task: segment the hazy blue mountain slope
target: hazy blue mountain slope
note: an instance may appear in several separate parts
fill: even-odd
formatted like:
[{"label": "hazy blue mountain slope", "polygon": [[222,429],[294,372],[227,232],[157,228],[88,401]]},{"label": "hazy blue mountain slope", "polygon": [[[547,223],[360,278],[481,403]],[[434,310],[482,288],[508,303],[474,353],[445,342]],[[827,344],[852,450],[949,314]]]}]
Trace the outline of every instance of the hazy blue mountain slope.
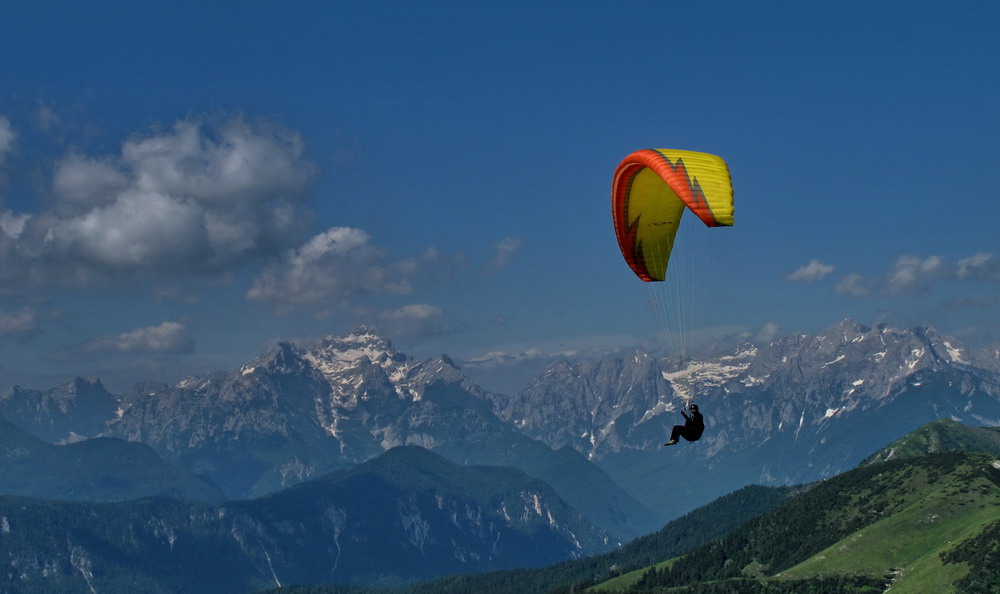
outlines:
[{"label": "hazy blue mountain slope", "polygon": [[[811,481],[847,470],[890,441],[927,422],[944,417],[982,426],[1000,422],[1000,375],[985,368],[958,343],[926,328],[866,327],[846,319],[821,334],[785,336],[761,345],[743,344],[727,352],[698,360],[672,361],[638,351],[629,356],[554,364],[520,393],[504,396],[483,390],[445,355],[419,362],[393,349],[388,340],[362,328],[344,337],[328,337],[304,348],[284,343],[235,370],[188,379],[171,386],[143,382],[121,396],[108,395],[98,383],[80,380],[50,391],[13,390],[0,398],[0,409],[16,413],[16,420],[46,430],[51,441],[99,434],[149,444],[159,455],[215,482],[232,498],[256,497],[364,461],[398,445],[419,445],[463,464],[513,465],[550,484],[560,496],[621,542],[656,531],[667,520],[747,484],[785,485]],[[708,426],[702,441],[668,448],[662,446],[686,396],[697,398]]]},{"label": "hazy blue mountain slope", "polygon": [[52,502],[18,497],[0,497],[0,553],[8,569],[0,573],[0,591],[14,593],[37,592],[124,591],[233,594],[288,583],[321,583],[396,584],[448,574],[545,565],[606,550],[611,542],[605,533],[560,499],[547,485],[512,468],[459,466],[420,448],[398,448],[354,469],[337,472],[261,499],[213,504],[162,498],[151,498],[119,503]]},{"label": "hazy blue mountain slope", "polygon": [[458,463],[515,466],[550,484],[564,499],[608,532],[616,543],[659,529],[667,516],[642,505],[584,456],[571,450],[557,452],[496,417],[483,391],[445,356],[419,362],[394,350],[388,341],[364,329],[345,337],[328,337],[303,350],[284,342],[234,371],[195,377],[170,385],[149,382],[137,384],[121,396],[104,395],[103,416],[56,415],[53,410],[72,409],[91,385],[81,381],[45,392],[15,389],[4,402],[29,415],[17,417],[42,425],[59,422],[59,434],[99,434],[147,444],[166,459],[217,483],[231,499],[259,496],[372,458],[397,445],[416,445],[430,449]]},{"label": "hazy blue mountain slope", "polygon": [[111,419],[115,418],[118,407],[118,397],[108,392],[100,381],[78,378],[73,381],[53,389],[43,391],[24,389],[16,386],[0,396],[0,416],[37,436],[55,443],[96,436],[102,433]]},{"label": "hazy blue mountain slope", "polygon": [[54,499],[100,501],[120,501],[151,496],[164,496],[212,501],[220,501],[225,498],[220,489],[205,478],[195,476],[178,466],[164,461],[149,446],[108,438],[97,438],[65,445],[53,445],[38,438],[4,420],[0,420],[0,494]]},{"label": "hazy blue mountain slope", "polygon": [[[578,560],[569,561],[538,569],[519,569],[481,574],[452,576],[415,584],[392,591],[396,594],[437,594],[487,592],[501,594],[535,594],[549,592],[581,591],[589,585],[602,582],[611,576],[650,565],[661,559],[672,557],[718,538],[751,519],[776,507],[798,492],[803,491],[802,487],[769,487],[751,486],[720,498],[669,523],[656,533],[636,539],[617,550]],[[289,587],[268,591],[274,594],[335,594],[342,591],[341,586]]]}]

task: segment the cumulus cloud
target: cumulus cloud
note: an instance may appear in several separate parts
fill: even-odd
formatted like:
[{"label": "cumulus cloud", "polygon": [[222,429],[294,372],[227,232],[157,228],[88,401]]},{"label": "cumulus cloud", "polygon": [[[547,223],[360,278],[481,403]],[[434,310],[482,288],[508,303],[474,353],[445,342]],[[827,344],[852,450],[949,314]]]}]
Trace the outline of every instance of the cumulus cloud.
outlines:
[{"label": "cumulus cloud", "polygon": [[754,340],[760,343],[768,343],[781,336],[781,329],[779,324],[773,320],[763,325],[754,335]]},{"label": "cumulus cloud", "polygon": [[800,268],[788,275],[787,279],[791,281],[799,281],[812,282],[820,280],[833,272],[834,266],[823,264],[819,260],[813,259],[807,265]]},{"label": "cumulus cloud", "polygon": [[85,211],[92,207],[113,202],[117,195],[129,185],[129,179],[122,167],[114,160],[109,158],[89,158],[78,153],[71,153],[57,163],[54,171],[52,187],[55,195],[61,202],[63,206],[77,206],[76,210]]},{"label": "cumulus cloud", "polygon": [[[468,360],[471,367],[479,367],[490,368],[503,366],[520,364],[526,361],[538,360],[551,361],[568,355],[564,352],[552,353],[536,347],[526,349],[522,351],[510,352],[501,350],[488,352],[484,354],[474,357]],[[570,353],[575,355],[575,350]]]},{"label": "cumulus cloud", "polygon": [[116,156],[88,156],[77,152],[66,155],[55,165],[52,182],[53,207],[44,213],[4,213],[0,218],[0,256],[9,263],[6,274],[0,274],[0,291],[12,289],[16,284],[85,284],[114,277],[218,271],[283,249],[300,236],[312,219],[306,204],[306,192],[315,168],[303,158],[303,145],[298,135],[272,123],[235,118],[215,125],[196,120],[182,120],[166,131],[127,139]]},{"label": "cumulus cloud", "polygon": [[863,297],[868,296],[871,292],[869,285],[860,274],[853,273],[847,275],[840,280],[836,287],[836,292],[838,293],[850,295],[858,297]]},{"label": "cumulus cloud", "polygon": [[1000,280],[1000,260],[992,253],[978,253],[970,257],[959,260],[956,273],[959,279],[968,280],[986,280],[995,281]]},{"label": "cumulus cloud", "polygon": [[836,287],[837,292],[857,296],[867,296],[876,291],[889,295],[909,295],[929,292],[934,284],[947,281],[989,282],[1000,281],[1000,259],[994,253],[980,252],[951,264],[944,257],[935,255],[924,257],[909,255],[900,256],[878,282],[868,283],[860,274],[851,274],[844,277]]},{"label": "cumulus cloud", "polygon": [[1000,307],[1000,296],[995,295],[985,296],[963,297],[953,298],[949,300],[944,304],[946,308],[956,310],[975,310],[988,309]]},{"label": "cumulus cloud", "polygon": [[35,334],[39,331],[40,325],[39,323],[40,319],[38,312],[30,308],[24,308],[16,312],[7,312],[0,310],[0,339],[15,338],[25,338]]},{"label": "cumulus cloud", "polygon": [[39,103],[36,107],[34,114],[34,121],[39,128],[46,132],[50,132],[58,128],[63,125],[63,119],[55,109],[48,105]]},{"label": "cumulus cloud", "polygon": [[0,163],[1,165],[13,149],[16,135],[9,120],[5,116],[0,116]]},{"label": "cumulus cloud", "polygon": [[26,214],[16,214],[9,211],[0,211],[0,240],[6,238],[9,240],[16,240],[23,231],[27,222],[31,217]]},{"label": "cumulus cloud", "polygon": [[408,293],[411,287],[407,278],[412,271],[409,261],[395,266],[387,264],[384,250],[371,243],[369,235],[360,229],[345,227],[333,227],[315,236],[298,248],[289,250],[281,261],[268,266],[258,275],[247,294],[248,298],[266,303],[279,310],[287,310],[295,306],[324,304],[343,305],[353,296],[366,293]]},{"label": "cumulus cloud", "polygon": [[442,323],[443,313],[439,307],[426,304],[410,304],[394,310],[384,312],[379,315],[379,325],[383,327],[389,335],[410,340],[431,338],[443,335],[445,331]]},{"label": "cumulus cloud", "polygon": [[493,258],[487,266],[487,270],[498,270],[506,267],[514,256],[522,248],[522,239],[513,237],[506,237],[494,245],[495,254]]},{"label": "cumulus cloud", "polygon": [[193,334],[185,324],[167,321],[157,326],[144,327],[114,336],[100,337],[64,352],[63,356],[67,358],[88,355],[98,355],[116,353],[145,354],[192,354],[195,350],[195,342]]},{"label": "cumulus cloud", "polygon": [[931,283],[945,277],[947,273],[943,258],[939,256],[931,256],[924,258],[905,254],[898,259],[886,277],[886,291],[891,294],[913,293],[927,291]]},{"label": "cumulus cloud", "polygon": [[168,321],[156,326],[140,328],[118,335],[109,344],[115,351],[130,353],[159,353],[186,354],[194,352],[195,343],[192,333],[184,324]]}]

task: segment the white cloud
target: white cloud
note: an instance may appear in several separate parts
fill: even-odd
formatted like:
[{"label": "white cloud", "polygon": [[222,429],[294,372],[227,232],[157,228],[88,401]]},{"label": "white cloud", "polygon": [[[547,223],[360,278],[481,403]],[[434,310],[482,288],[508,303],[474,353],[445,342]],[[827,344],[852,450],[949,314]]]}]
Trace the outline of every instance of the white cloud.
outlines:
[{"label": "white cloud", "polygon": [[425,339],[443,335],[445,332],[442,324],[443,312],[439,307],[426,304],[410,304],[394,310],[384,312],[379,315],[379,324],[384,327],[387,334],[405,340]]},{"label": "white cloud", "polygon": [[49,246],[49,253],[83,266],[109,270],[134,270],[168,268],[183,265],[199,266],[198,257],[212,254],[204,223],[204,211],[195,203],[178,200],[169,195],[129,191],[118,196],[110,204],[88,210],[79,217],[57,221],[50,226],[46,242]]},{"label": "white cloud", "polygon": [[192,333],[184,324],[168,321],[156,326],[144,327],[114,336],[95,339],[82,346],[78,351],[87,354],[118,353],[149,354],[189,354],[195,352],[195,341]]},{"label": "white cloud", "polygon": [[864,297],[869,295],[871,290],[868,284],[860,274],[852,273],[843,277],[836,287],[836,292],[838,293],[850,295],[858,297]]},{"label": "white cloud", "polygon": [[24,230],[26,222],[32,217],[26,214],[15,214],[9,211],[2,211],[0,214],[0,240],[6,239],[10,241],[16,240]]},{"label": "white cloud", "polygon": [[[908,295],[928,292],[935,283],[958,280],[973,281],[1000,281],[1000,261],[994,253],[981,252],[959,260],[955,265],[948,262],[941,256],[934,255],[923,258],[912,255],[903,255],[898,258],[879,283],[868,283],[860,274],[851,274],[844,277],[836,287],[837,292],[857,296],[868,296],[875,290],[890,295]],[[955,300],[951,303],[972,303],[977,302],[974,298],[967,301],[961,299]]]},{"label": "white cloud", "polygon": [[0,339],[11,338],[24,338],[36,334],[39,330],[39,315],[35,310],[28,308],[24,308],[16,312],[8,312],[0,311]]},{"label": "white cloud", "polygon": [[51,132],[64,124],[61,116],[50,105],[40,104],[36,108],[34,114],[34,121],[40,129],[46,132]]},{"label": "white cloud", "polygon": [[299,239],[312,220],[306,204],[308,187],[315,167],[304,159],[300,136],[271,123],[234,118],[215,125],[192,119],[180,121],[167,131],[127,139],[118,155],[88,156],[78,152],[68,154],[55,165],[52,182],[53,206],[47,213],[3,213],[0,229],[0,255],[7,261],[6,274],[0,274],[0,292],[10,292],[23,285],[86,284],[101,279],[173,276],[220,271],[281,250]]},{"label": "white cloud", "polygon": [[916,256],[906,255],[898,259],[886,277],[886,291],[891,294],[909,293],[926,291],[931,283],[944,277],[946,273],[943,259],[939,256],[932,256],[922,259]]},{"label": "white cloud", "polygon": [[818,260],[812,259],[809,264],[798,269],[787,276],[787,279],[791,281],[799,281],[812,282],[820,280],[833,272],[834,266],[823,264]]},{"label": "white cloud", "polygon": [[959,310],[969,310],[988,309],[1000,306],[1000,296],[996,295],[988,296],[960,297],[948,300],[945,305],[948,309]]},{"label": "white cloud", "polygon": [[13,129],[9,120],[5,116],[0,116],[0,163],[1,165],[7,156],[13,149],[16,138],[16,134]]},{"label": "white cloud", "polygon": [[72,152],[56,164],[53,176],[53,192],[62,205],[78,205],[83,210],[89,206],[102,205],[113,201],[118,194],[129,185],[129,179],[122,167],[112,159],[90,158]]},{"label": "white cloud", "polygon": [[171,133],[129,140],[122,148],[122,162],[130,171],[135,184],[144,191],[191,197],[206,205],[243,207],[247,204],[268,203],[284,193],[300,190],[312,168],[301,161],[303,147],[299,135],[277,127],[273,124],[263,122],[255,126],[238,117],[214,129],[208,129],[197,121],[183,121],[176,123]]},{"label": "white cloud", "polygon": [[138,353],[193,353],[195,344],[193,335],[184,324],[168,321],[156,326],[141,328],[119,335],[114,342],[116,350],[123,352]]},{"label": "white cloud", "polygon": [[978,253],[972,256],[959,260],[957,270],[957,278],[965,280],[1000,280],[1000,260],[992,253]]},{"label": "white cloud", "polygon": [[412,273],[408,262],[397,267],[387,265],[384,250],[370,243],[370,236],[360,229],[345,227],[334,227],[315,236],[300,247],[288,251],[282,261],[269,265],[258,275],[248,293],[248,298],[264,302],[282,311],[301,305],[345,305],[348,299],[358,294],[391,292],[403,294],[411,291],[407,275]]},{"label": "white cloud", "polygon": [[754,340],[760,343],[768,343],[778,338],[781,334],[781,330],[780,326],[777,322],[771,321],[763,325],[754,335]]},{"label": "white cloud", "polygon": [[494,257],[487,266],[487,270],[497,270],[506,267],[514,256],[522,247],[522,239],[513,237],[506,237],[496,244],[494,246],[495,253]]}]

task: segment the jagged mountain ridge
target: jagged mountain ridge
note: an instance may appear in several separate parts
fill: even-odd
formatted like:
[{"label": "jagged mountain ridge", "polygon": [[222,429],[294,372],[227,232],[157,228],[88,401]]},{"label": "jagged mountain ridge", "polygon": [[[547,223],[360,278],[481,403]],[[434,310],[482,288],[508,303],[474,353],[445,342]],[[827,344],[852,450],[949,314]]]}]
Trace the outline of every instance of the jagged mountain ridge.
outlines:
[{"label": "jagged mountain ridge", "polygon": [[[86,436],[103,435],[149,444],[162,456],[214,481],[232,498],[255,496],[281,489],[326,472],[363,462],[399,445],[421,445],[459,463],[514,466],[552,485],[562,497],[621,542],[659,528],[665,516],[642,506],[598,468],[573,450],[554,451],[494,416],[485,393],[445,355],[421,363],[393,350],[390,342],[362,328],[343,338],[329,337],[304,350],[284,342],[235,371],[191,378],[172,386],[152,383],[138,384],[78,424],[102,428]],[[0,397],[0,415],[9,415],[12,422],[35,417],[19,390]],[[51,398],[47,393],[36,393],[36,404]]]},{"label": "jagged mountain ridge", "polygon": [[[420,362],[394,350],[389,341],[362,328],[346,337],[329,337],[303,350],[285,342],[233,372],[192,378],[173,386],[142,384],[120,397],[110,397],[99,383],[75,382],[73,390],[33,394],[18,388],[0,398],[0,414],[40,426],[61,428],[49,439],[68,439],[96,426],[105,434],[152,445],[159,453],[224,486],[232,497],[262,494],[372,457],[396,445],[422,445],[460,463],[513,465],[545,480],[587,514],[603,508],[602,504],[572,499],[590,490],[591,478],[606,485],[608,498],[621,498],[606,476],[581,460],[585,455],[665,520],[748,483],[789,484],[830,476],[851,467],[881,445],[928,421],[947,416],[971,424],[1000,424],[1000,380],[996,373],[980,367],[966,349],[930,329],[869,328],[846,319],[822,334],[787,336],[765,345],[743,344],[726,355],[679,365],[644,352],[600,361],[555,364],[518,394],[502,395],[483,391],[446,356]],[[665,451],[661,445],[671,426],[681,420],[677,411],[684,395],[695,395],[709,426],[702,441]],[[641,529],[630,519],[615,527],[612,513],[597,521],[611,532],[627,536],[655,529],[655,514],[633,508],[631,513],[648,519]],[[90,393],[88,406],[73,406],[61,393]],[[701,476],[697,482],[676,480],[694,467]]]},{"label": "jagged mountain ridge", "polygon": [[[322,472],[365,461],[397,445],[412,444],[434,448],[439,442],[427,432],[413,431],[413,408],[428,408],[423,395],[435,385],[450,385],[480,397],[483,393],[444,356],[421,363],[393,350],[391,342],[362,328],[346,337],[321,339],[313,348],[301,349],[284,342],[232,373],[187,379],[174,386],[141,386],[131,390],[121,399],[121,413],[109,423],[106,433],[150,444],[212,474],[246,463],[245,455],[274,468],[252,482],[236,482],[237,494],[258,494],[293,484]],[[466,398],[462,404],[482,414],[493,416],[480,398]],[[227,460],[234,447],[244,460]]]},{"label": "jagged mountain ridge", "polygon": [[116,414],[119,398],[107,391],[99,379],[77,378],[63,385],[46,391],[25,389],[15,386],[0,397],[0,415],[32,434],[54,443],[65,443],[75,441],[100,434],[104,429],[108,420]]},{"label": "jagged mountain ridge", "polygon": [[[860,407],[881,406],[917,377],[930,372],[950,371],[969,377],[969,382],[988,386],[991,394],[1000,394],[998,378],[969,364],[965,349],[927,329],[900,331],[884,326],[872,329],[846,320],[819,336],[789,336],[763,346],[743,344],[731,353],[707,360],[689,361],[679,368],[675,363],[637,349],[630,357],[575,364],[564,361],[553,365],[517,395],[491,395],[496,411],[526,433],[556,447],[570,446],[596,459],[624,450],[646,450],[657,443],[680,418],[676,413],[685,399],[694,398],[708,405],[705,413],[719,419],[718,401],[744,395],[742,411],[756,413],[738,423],[713,423],[731,433],[735,425],[763,440],[772,432],[799,431],[808,425],[819,425],[834,417],[847,415]],[[966,419],[980,424],[1000,423],[1000,418],[991,407],[981,412],[970,408]],[[776,401],[781,405],[765,419],[759,405]],[[705,435],[711,453],[726,446],[722,440]],[[760,398],[766,392],[782,398]]]},{"label": "jagged mountain ridge", "polygon": [[[824,478],[852,467],[877,448],[924,423],[943,417],[977,425],[1000,425],[1000,375],[973,365],[967,350],[931,329],[898,330],[884,325],[872,329],[846,319],[818,336],[788,336],[764,345],[744,344],[724,356],[679,365],[638,351],[629,357],[590,363],[554,365],[519,394],[493,398],[495,411],[523,431],[555,447],[569,446],[587,455],[646,503],[679,513],[748,483],[790,484]],[[665,450],[661,445],[673,424],[683,422],[677,411],[686,396],[695,396],[709,425],[701,441]],[[677,480],[693,471],[700,475],[697,481]]]}]

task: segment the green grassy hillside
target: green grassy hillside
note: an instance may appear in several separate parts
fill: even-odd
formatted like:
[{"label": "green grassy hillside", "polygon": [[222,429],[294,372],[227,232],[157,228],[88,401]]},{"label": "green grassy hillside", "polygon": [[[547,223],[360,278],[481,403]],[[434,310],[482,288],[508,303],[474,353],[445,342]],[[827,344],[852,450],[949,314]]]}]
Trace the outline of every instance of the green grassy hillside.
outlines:
[{"label": "green grassy hillside", "polygon": [[630,592],[667,590],[680,593],[721,592],[804,592],[879,591],[891,584],[894,592],[973,592],[955,582],[996,574],[993,527],[1000,522],[1000,472],[995,455],[948,452],[863,467],[824,481],[769,513],[754,520],[720,540],[694,550],[674,562],[645,570],[641,576],[606,583],[594,590]]},{"label": "green grassy hillside", "polygon": [[922,426],[887,445],[860,463],[861,467],[895,459],[910,458],[930,453],[949,451],[982,452],[1000,456],[1000,427],[975,427],[964,425],[950,419],[941,419]]},{"label": "green grassy hillside", "polygon": [[901,497],[892,513],[838,541],[805,561],[779,574],[779,578],[801,578],[818,576],[863,574],[875,576],[889,572],[893,583],[893,591],[934,594],[956,590],[952,583],[969,573],[969,565],[961,563],[945,563],[941,555],[953,550],[958,544],[978,536],[992,523],[1000,519],[1000,488],[985,470],[993,460],[983,456],[970,456],[946,474],[936,474],[933,468],[906,472],[898,475],[903,481],[892,497]]}]

